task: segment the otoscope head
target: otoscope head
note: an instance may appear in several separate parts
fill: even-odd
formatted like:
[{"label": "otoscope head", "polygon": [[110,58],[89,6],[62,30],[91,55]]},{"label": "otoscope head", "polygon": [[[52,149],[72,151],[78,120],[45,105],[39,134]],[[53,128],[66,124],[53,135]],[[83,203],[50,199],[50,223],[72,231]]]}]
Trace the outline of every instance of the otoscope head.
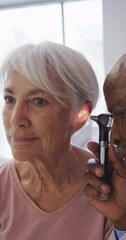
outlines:
[{"label": "otoscope head", "polygon": [[91,116],[90,118],[96,122],[99,126],[100,133],[99,138],[101,140],[106,140],[108,139],[108,135],[110,130],[112,126],[112,116],[109,114],[101,114],[97,116]]},{"label": "otoscope head", "polygon": [[96,122],[99,126],[100,127],[107,128],[111,128],[112,124],[112,116],[109,114],[101,114],[97,116],[91,116],[90,118]]}]

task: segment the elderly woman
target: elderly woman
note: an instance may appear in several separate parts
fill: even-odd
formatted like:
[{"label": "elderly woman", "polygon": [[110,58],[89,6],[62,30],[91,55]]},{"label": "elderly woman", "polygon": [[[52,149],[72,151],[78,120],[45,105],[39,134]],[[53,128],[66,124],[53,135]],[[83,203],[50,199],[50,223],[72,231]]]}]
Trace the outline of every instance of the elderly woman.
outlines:
[{"label": "elderly woman", "polygon": [[86,164],[87,160],[93,156],[93,154],[70,144],[72,135],[82,127],[86,122],[92,110],[96,105],[98,94],[98,84],[94,73],[90,65],[84,57],[80,53],[65,46],[47,41],[37,45],[25,45],[13,52],[5,61],[2,68],[1,82],[3,83],[4,97],[5,103],[3,109],[3,120],[6,133],[7,139],[11,148],[14,160],[4,164],[0,168],[0,239],[3,240],[60,240],[107,240],[110,234],[113,225],[101,214],[94,209],[88,201],[84,193],[85,182],[84,177],[84,173],[87,169]]}]

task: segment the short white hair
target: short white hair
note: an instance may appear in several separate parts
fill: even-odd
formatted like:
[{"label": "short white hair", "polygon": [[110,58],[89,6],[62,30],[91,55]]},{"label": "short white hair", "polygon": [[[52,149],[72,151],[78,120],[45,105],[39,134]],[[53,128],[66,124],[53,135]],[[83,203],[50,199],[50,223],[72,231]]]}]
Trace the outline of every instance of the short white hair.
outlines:
[{"label": "short white hair", "polygon": [[[35,45],[33,44],[27,44],[20,47],[15,50],[7,57],[2,66],[0,76],[1,74],[1,82],[5,85],[11,73],[15,70],[42,89],[48,93],[60,102],[63,103],[63,97],[68,98],[72,109],[77,109],[81,107],[86,101],[90,101],[94,108],[97,102],[98,97],[99,93],[98,83],[94,72],[91,66],[84,56],[79,52],[61,44],[46,41]],[[63,82],[65,87],[66,91],[65,93],[58,90],[49,76],[48,72],[48,68],[58,76],[58,80]]]}]

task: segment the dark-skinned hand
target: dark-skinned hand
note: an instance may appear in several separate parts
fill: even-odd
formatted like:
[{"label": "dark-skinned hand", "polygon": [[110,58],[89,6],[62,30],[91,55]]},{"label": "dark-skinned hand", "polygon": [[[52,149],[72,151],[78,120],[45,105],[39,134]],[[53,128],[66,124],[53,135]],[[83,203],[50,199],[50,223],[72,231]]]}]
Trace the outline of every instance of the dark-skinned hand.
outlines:
[{"label": "dark-skinned hand", "polygon": [[93,152],[96,157],[96,158],[88,160],[87,165],[88,170],[85,173],[85,178],[87,183],[85,188],[85,192],[91,204],[100,212],[106,217],[112,221],[116,228],[120,229],[121,230],[126,230],[126,166],[124,161],[119,159],[115,149],[114,145],[111,144],[109,148],[109,164],[111,180],[111,186],[110,186],[102,180],[102,176],[104,175],[104,169],[99,163],[97,159],[99,154],[99,146],[98,144],[94,142],[90,142],[88,145],[89,150]]}]

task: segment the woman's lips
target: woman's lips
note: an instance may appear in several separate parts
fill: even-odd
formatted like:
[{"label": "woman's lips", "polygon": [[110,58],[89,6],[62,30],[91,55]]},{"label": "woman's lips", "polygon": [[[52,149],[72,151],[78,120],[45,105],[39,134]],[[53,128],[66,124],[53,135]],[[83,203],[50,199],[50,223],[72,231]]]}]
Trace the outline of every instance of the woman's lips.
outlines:
[{"label": "woman's lips", "polygon": [[15,145],[16,144],[24,144],[25,142],[25,144],[34,142],[34,141],[38,139],[38,137],[10,137],[10,143]]},{"label": "woman's lips", "polygon": [[13,137],[11,136],[9,140],[9,144],[13,152],[14,150],[21,151],[19,150],[25,151],[23,150],[27,151],[28,150],[29,152],[29,147],[31,150],[34,146],[36,142],[39,138],[37,137]]},{"label": "woman's lips", "polygon": [[25,137],[11,137],[11,140],[14,141],[20,142],[21,141],[32,141],[37,139],[37,137],[31,137],[33,138]]}]

